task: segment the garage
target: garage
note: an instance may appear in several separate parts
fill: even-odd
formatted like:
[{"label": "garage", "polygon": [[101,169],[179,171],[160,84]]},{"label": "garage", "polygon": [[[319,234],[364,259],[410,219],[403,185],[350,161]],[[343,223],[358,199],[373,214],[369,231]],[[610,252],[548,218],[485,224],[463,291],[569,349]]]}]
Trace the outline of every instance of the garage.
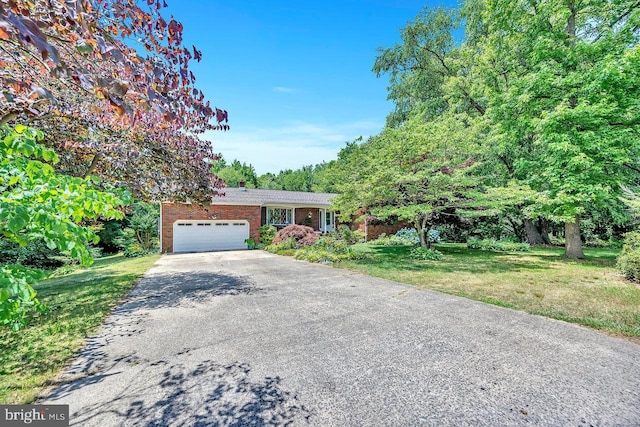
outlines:
[{"label": "garage", "polygon": [[174,222],[173,227],[173,252],[197,252],[208,251],[246,249],[245,241],[249,236],[249,223],[244,220],[213,220],[209,221],[197,220],[179,220]]}]

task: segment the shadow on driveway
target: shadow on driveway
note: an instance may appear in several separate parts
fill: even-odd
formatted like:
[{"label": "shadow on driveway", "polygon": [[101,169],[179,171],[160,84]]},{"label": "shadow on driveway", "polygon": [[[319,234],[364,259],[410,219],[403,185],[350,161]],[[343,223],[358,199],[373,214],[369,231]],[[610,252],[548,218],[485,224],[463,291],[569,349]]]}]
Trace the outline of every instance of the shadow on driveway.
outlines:
[{"label": "shadow on driveway", "polygon": [[[293,422],[306,423],[311,415],[310,411],[298,402],[298,397],[283,389],[280,377],[269,377],[258,380],[250,378],[251,367],[244,363],[222,364],[204,360],[191,369],[182,363],[168,366],[167,362],[158,362],[146,365],[138,375],[141,379],[135,380],[119,395],[109,400],[84,408],[78,413],[71,414],[71,425],[83,426],[103,419],[106,425],[165,426],[209,426],[213,425],[236,426],[266,426],[287,425]],[[98,375],[68,384],[74,389],[82,387],[82,383],[95,383],[96,377],[102,378],[112,374]],[[65,383],[49,398],[55,398],[68,391]],[[149,376],[153,377],[155,381],[149,381]]]}]

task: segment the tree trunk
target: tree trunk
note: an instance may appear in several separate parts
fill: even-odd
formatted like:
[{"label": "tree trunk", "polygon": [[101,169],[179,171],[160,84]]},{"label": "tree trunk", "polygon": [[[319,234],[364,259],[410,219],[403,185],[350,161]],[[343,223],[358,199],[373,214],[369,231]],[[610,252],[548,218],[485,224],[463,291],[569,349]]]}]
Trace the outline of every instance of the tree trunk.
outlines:
[{"label": "tree trunk", "polygon": [[551,245],[551,243],[549,235],[549,223],[547,220],[543,219],[539,219],[538,222],[538,227],[537,227],[544,244]]},{"label": "tree trunk", "polygon": [[416,230],[417,230],[420,241],[420,246],[428,249],[430,244],[425,234],[425,229],[427,221],[427,219],[426,215],[422,215],[424,216],[419,217],[415,223]]},{"label": "tree trunk", "polygon": [[574,222],[569,222],[565,223],[565,256],[571,258],[576,258],[581,259],[585,257],[583,252],[582,245],[580,227],[579,218],[577,215]]},{"label": "tree trunk", "polygon": [[533,221],[527,218],[524,218],[524,225],[526,233],[526,239],[529,244],[533,246],[543,244],[545,243],[543,238]]}]

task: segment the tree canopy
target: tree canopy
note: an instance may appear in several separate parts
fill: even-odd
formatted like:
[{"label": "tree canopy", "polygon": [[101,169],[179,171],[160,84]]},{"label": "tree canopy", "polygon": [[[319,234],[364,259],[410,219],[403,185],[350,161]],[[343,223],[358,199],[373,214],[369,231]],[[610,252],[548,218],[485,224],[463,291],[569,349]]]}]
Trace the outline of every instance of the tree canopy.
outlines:
[{"label": "tree canopy", "polygon": [[46,138],[43,142],[60,154],[59,169],[79,177],[94,173],[118,185],[128,185],[134,193],[148,198],[205,199],[220,182],[209,169],[216,156],[209,142],[197,136],[209,129],[228,130],[228,112],[212,106],[195,84],[195,77],[188,67],[192,60],[200,61],[203,55],[194,47],[183,47],[182,25],[172,18],[167,20],[160,14],[166,3],[148,0],[145,7],[131,0],[99,0],[31,2],[24,0],[0,0],[0,79],[3,88],[0,97],[0,123],[28,123],[44,131]]},{"label": "tree canopy", "polygon": [[[396,110],[389,115],[388,126],[401,129],[414,117],[420,117],[425,126],[449,121],[454,116],[466,113],[465,126],[475,130],[476,146],[481,148],[476,170],[486,178],[481,188],[486,194],[476,196],[476,207],[484,200],[487,207],[498,208],[496,201],[501,201],[504,209],[517,208],[526,219],[541,219],[565,224],[566,255],[581,258],[580,217],[590,210],[617,208],[621,185],[637,186],[640,169],[640,112],[638,101],[640,97],[640,55],[638,43],[640,36],[640,8],[636,1],[609,2],[602,0],[584,1],[562,0],[540,1],[466,0],[460,9],[426,9],[401,31],[401,42],[392,48],[380,49],[373,72],[390,75],[389,98],[396,102]],[[460,135],[446,135],[451,145],[469,147],[468,141]],[[456,33],[464,22],[465,36],[456,44]],[[380,161],[376,170],[388,168],[388,162]],[[390,144],[387,130],[380,135]]]}]

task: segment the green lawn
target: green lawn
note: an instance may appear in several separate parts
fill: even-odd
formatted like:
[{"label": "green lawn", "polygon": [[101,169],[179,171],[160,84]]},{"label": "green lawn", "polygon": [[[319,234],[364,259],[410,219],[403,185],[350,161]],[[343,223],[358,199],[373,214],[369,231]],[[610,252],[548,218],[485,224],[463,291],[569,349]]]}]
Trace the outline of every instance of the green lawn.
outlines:
[{"label": "green lawn", "polygon": [[48,311],[38,317],[26,329],[16,332],[0,329],[0,404],[21,404],[33,401],[44,388],[51,384],[60,371],[83,346],[86,338],[94,333],[114,306],[122,299],[135,283],[160,256],[152,255],[143,257],[128,259],[121,256],[106,257],[98,260],[88,270],[80,270],[66,276],[46,281],[35,287],[40,301],[48,306]]},{"label": "green lawn", "polygon": [[613,334],[640,338],[640,286],[624,279],[615,269],[615,262],[618,251],[610,249],[585,249],[586,260],[574,261],[562,258],[563,250],[554,248],[534,248],[531,252],[505,253],[467,249],[464,244],[441,244],[436,247],[445,255],[440,261],[416,261],[408,258],[409,247],[362,246],[358,248],[370,254],[367,259],[341,262],[338,266],[362,272],[370,275],[494,304],[584,325]]}]

